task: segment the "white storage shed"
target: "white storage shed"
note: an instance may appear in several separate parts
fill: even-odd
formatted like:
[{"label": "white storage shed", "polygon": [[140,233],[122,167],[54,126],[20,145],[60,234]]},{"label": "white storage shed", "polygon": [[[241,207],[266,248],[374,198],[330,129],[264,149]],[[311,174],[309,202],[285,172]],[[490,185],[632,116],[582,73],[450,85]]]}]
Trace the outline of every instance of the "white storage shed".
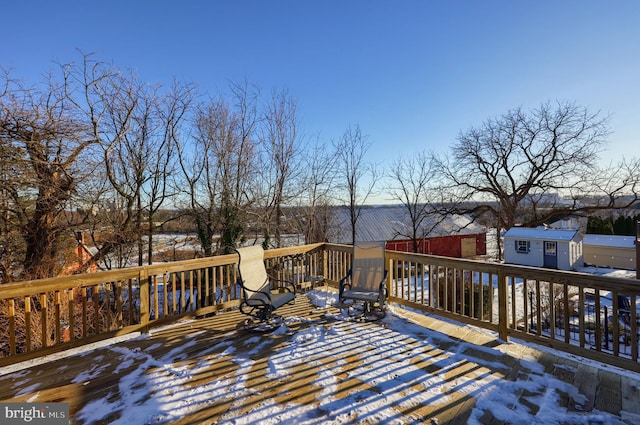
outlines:
[{"label": "white storage shed", "polygon": [[508,230],[504,235],[504,257],[505,263],[565,270],[574,270],[584,266],[583,249],[583,236],[579,230],[570,230],[554,229],[543,227],[533,228],[515,227]]},{"label": "white storage shed", "polygon": [[587,234],[584,238],[584,260],[585,264],[601,267],[607,267],[619,269],[636,270],[636,250],[635,243],[636,237],[630,236],[603,235],[591,234]]}]

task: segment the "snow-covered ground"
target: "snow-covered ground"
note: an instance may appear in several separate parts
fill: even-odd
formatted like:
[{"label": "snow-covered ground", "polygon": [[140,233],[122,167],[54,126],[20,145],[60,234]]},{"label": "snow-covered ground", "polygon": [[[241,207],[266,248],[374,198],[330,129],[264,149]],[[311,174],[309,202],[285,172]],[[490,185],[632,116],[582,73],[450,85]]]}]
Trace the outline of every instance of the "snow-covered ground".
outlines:
[{"label": "snow-covered ground", "polygon": [[[108,354],[124,370],[136,362],[141,367],[122,375],[119,386],[120,396],[89,402],[75,415],[74,421],[88,425],[99,423],[116,411],[124,414],[112,424],[162,424],[180,419],[207,406],[214,400],[231,402],[231,408],[216,420],[217,424],[349,424],[353,423],[386,424],[438,424],[437,417],[426,422],[421,415],[401,412],[416,412],[422,405],[437,409],[452,402],[453,393],[462,393],[476,399],[468,424],[479,425],[488,413],[499,421],[511,424],[608,424],[615,425],[640,423],[640,415],[629,412],[616,416],[601,411],[579,412],[562,405],[559,394],[567,394],[578,403],[587,398],[575,387],[550,374],[532,357],[518,360],[529,376],[525,379],[507,380],[501,378],[509,372],[509,367],[498,360],[504,355],[496,348],[465,343],[413,323],[401,310],[392,307],[382,323],[373,330],[342,316],[336,317],[340,320],[327,324],[311,324],[298,332],[292,332],[287,325],[307,319],[292,316],[276,333],[288,336],[288,342],[279,349],[265,353],[260,335],[252,337],[252,348],[239,353],[226,338],[198,355],[199,361],[187,362],[189,349],[201,335],[194,333],[184,344],[156,359],[148,349],[144,352],[119,345],[107,346]],[[268,359],[267,377],[277,386],[286,384],[296,369],[305,364],[311,364],[320,370],[316,379],[307,385],[323,388],[315,403],[278,402],[269,396],[246,412],[241,412],[242,402],[255,395],[256,390],[247,385],[249,373],[256,359],[267,355]],[[230,356],[238,368],[211,382],[189,385],[215,363]],[[308,294],[319,308],[336,302],[336,294],[315,290]],[[340,380],[352,378],[375,390],[356,390],[338,393]],[[367,353],[359,364],[350,364],[345,360],[323,362],[319,359],[346,359],[344,349]],[[98,371],[85,371],[73,380],[80,383],[90,381]],[[457,370],[465,365],[479,371],[471,380],[466,373],[458,375]],[[19,381],[29,370],[9,372]],[[35,394],[31,401],[38,402],[37,388],[29,388]],[[640,374],[624,373],[640,382]],[[83,355],[80,350],[68,354]],[[136,338],[149,338],[142,334]]]},{"label": "snow-covered ground", "polygon": [[[347,373],[382,392],[359,393],[343,398],[334,398],[339,374],[344,373],[345,362],[325,368],[314,384],[326,388],[317,406],[266,402],[243,415],[233,408],[219,419],[218,424],[337,424],[354,423],[353,418],[358,418],[357,423],[400,424],[423,424],[421,417],[399,416],[393,405],[406,403],[439,405],[448,403],[447,391],[460,390],[478,399],[468,424],[477,425],[488,410],[495,418],[511,424],[622,424],[620,418],[603,412],[571,412],[559,404],[558,392],[568,393],[578,400],[584,398],[576,388],[544,372],[544,367],[532,358],[520,360],[531,373],[529,380],[504,381],[489,373],[471,381],[452,381],[444,376],[459,364],[470,361],[491,368],[502,366],[467,354],[468,344],[455,342],[449,351],[438,357],[439,373],[434,376],[413,365],[418,361],[428,359],[444,336],[409,322],[402,317],[402,310],[393,310],[398,314],[388,314],[379,333],[357,333],[358,322],[340,321],[328,328],[315,325],[292,336],[288,347],[272,354],[269,359],[270,377],[275,381],[286,380],[293,368],[322,356],[335,354],[354,344],[354,339],[364,338],[371,351],[367,353],[368,361]],[[255,356],[261,355],[259,343],[253,350],[239,355],[234,361],[240,367],[234,376],[196,388],[189,394],[171,393],[176,380],[188,381],[210,365],[204,361],[192,369],[181,368],[172,371],[172,359],[180,358],[180,352],[172,352],[162,359],[149,359],[145,366],[127,376],[121,385],[126,394],[115,407],[105,400],[86,405],[79,414],[86,424],[98,422],[104,413],[117,409],[136,413],[136,419],[129,416],[120,423],[149,423],[150,418],[155,423],[176,420],[216,397],[242,399],[251,395],[252,390],[244,385]],[[318,307],[337,303],[336,295],[313,290],[309,295]],[[221,357],[234,353],[229,347],[212,347],[212,351],[222,348]],[[624,411],[622,417],[636,421],[640,422],[640,416]],[[119,352],[126,363],[128,357],[142,355],[138,352]],[[153,366],[161,367],[157,374],[149,376],[146,371]],[[534,415],[524,401],[538,405],[539,409]],[[525,391],[533,394],[529,400],[519,398]],[[406,343],[416,344],[408,356]],[[289,327],[283,326],[276,332],[287,333]],[[473,349],[492,350],[473,345]],[[156,395],[148,399],[150,389]],[[290,323],[301,318],[287,318]],[[327,413],[318,417],[318,410]],[[494,352],[496,359],[502,353]],[[139,386],[141,380],[147,383]]]}]

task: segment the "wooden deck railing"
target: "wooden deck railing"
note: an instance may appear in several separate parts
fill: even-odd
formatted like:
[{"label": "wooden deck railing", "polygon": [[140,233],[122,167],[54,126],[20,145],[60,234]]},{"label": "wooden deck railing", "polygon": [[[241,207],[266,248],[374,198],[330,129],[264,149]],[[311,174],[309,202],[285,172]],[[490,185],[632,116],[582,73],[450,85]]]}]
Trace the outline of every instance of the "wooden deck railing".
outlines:
[{"label": "wooden deck railing", "polygon": [[[391,302],[396,303],[496,331],[500,339],[506,340],[511,336],[640,372],[638,341],[638,321],[637,302],[640,295],[640,284],[637,280],[594,276],[585,274],[505,265],[496,263],[387,251],[388,276],[387,283]],[[239,306],[241,294],[236,284],[236,255],[221,256],[97,273],[0,285],[0,366],[103,339],[136,331],[145,332],[151,327],[191,316],[203,316]],[[323,275],[329,284],[335,286],[348,270],[351,262],[351,247],[346,245],[315,244],[265,251],[265,262],[272,275],[292,280],[301,287],[309,276]]]},{"label": "wooden deck railing", "polygon": [[[0,365],[37,357],[61,350],[132,332],[146,332],[148,328],[189,316],[202,316],[238,306],[241,295],[236,283],[237,255],[228,255],[102,272],[7,284],[0,286]],[[322,244],[270,250],[265,252],[265,261],[271,273],[281,278],[293,279],[298,286],[307,276],[320,274],[324,266]]]},{"label": "wooden deck railing", "polygon": [[386,251],[390,271],[388,279],[391,301],[499,332],[499,338],[506,341],[511,336],[639,372],[639,320],[637,303],[640,297],[640,280],[608,277],[579,273],[425,255]]}]

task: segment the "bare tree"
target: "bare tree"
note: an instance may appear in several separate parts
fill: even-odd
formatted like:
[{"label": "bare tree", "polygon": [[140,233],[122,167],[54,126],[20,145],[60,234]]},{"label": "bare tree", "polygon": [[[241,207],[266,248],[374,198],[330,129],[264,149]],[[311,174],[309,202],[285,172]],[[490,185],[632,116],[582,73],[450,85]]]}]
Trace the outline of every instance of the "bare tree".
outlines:
[{"label": "bare tree", "polygon": [[250,85],[245,79],[244,81],[231,83],[230,89],[233,96],[235,121],[233,145],[229,147],[233,154],[229,160],[229,172],[225,174],[222,205],[223,228],[221,238],[224,253],[230,253],[246,238],[245,234],[248,214],[255,201],[255,194],[252,188],[258,175],[255,165],[258,161],[256,128],[259,122],[257,107],[257,103],[260,91],[257,87]]},{"label": "bare tree", "polygon": [[[159,136],[159,104],[157,90],[139,81],[133,73],[116,70],[110,64],[94,61],[90,55],[83,55],[82,66],[70,65],[65,66],[65,81],[74,85],[67,84],[66,99],[75,106],[90,138],[99,146],[101,159],[95,173],[105,179],[103,183],[97,182],[85,186],[96,191],[83,193],[86,203],[84,222],[93,227],[91,236],[98,251],[89,262],[83,265],[78,271],[84,271],[94,264],[103,263],[110,267],[113,254],[120,253],[117,268],[129,265],[130,251],[135,245],[138,250],[138,264],[142,264],[146,199],[143,198],[143,187],[149,183],[151,172],[149,168],[155,152],[162,143],[162,136]],[[94,202],[91,206],[89,200]]]},{"label": "bare tree", "polygon": [[403,223],[396,230],[398,235],[413,241],[413,252],[418,252],[419,246],[419,240],[427,236],[439,220],[426,220],[430,217],[443,217],[435,214],[433,205],[436,194],[434,182],[436,175],[433,156],[423,151],[417,154],[397,159],[393,161],[387,173],[390,180],[390,185],[388,189],[392,199],[405,207],[408,220],[408,226]]},{"label": "bare tree", "polygon": [[304,172],[303,182],[301,186],[303,192],[299,198],[299,202],[294,214],[299,232],[304,235],[304,239],[307,244],[327,241],[334,219],[332,206],[334,193],[333,186],[336,180],[336,153],[323,142],[318,141],[307,149],[302,168]]},{"label": "bare tree", "polygon": [[[462,132],[451,149],[451,156],[441,161],[438,167],[443,171],[450,201],[457,206],[456,211],[490,214],[498,230],[498,243],[500,229],[507,229],[518,223],[527,226],[535,226],[565,215],[592,211],[601,208],[620,208],[628,206],[637,200],[639,176],[637,160],[622,164],[614,169],[603,170],[598,167],[598,156],[605,149],[608,132],[608,119],[570,102],[543,103],[539,108],[526,112],[519,108],[508,112],[503,116],[488,120],[482,126]],[[461,209],[462,201],[475,201],[475,205],[467,202]],[[598,200],[590,203],[589,198]]]},{"label": "bare tree", "polygon": [[76,189],[76,184],[82,170],[79,164],[88,148],[97,141],[86,130],[73,103],[67,101],[69,92],[75,88],[74,83],[65,79],[61,82],[51,78],[38,87],[27,87],[22,82],[12,79],[5,73],[0,84],[3,88],[0,99],[0,138],[2,142],[4,159],[2,172],[6,175],[9,166],[20,173],[21,181],[13,180],[12,185],[3,189],[3,198],[6,208],[3,213],[5,219],[18,226],[24,245],[23,275],[28,278],[52,277],[61,269],[65,254],[62,244],[68,234],[61,224],[61,218]]},{"label": "bare tree", "polygon": [[[82,86],[82,96],[71,97],[77,106],[84,111],[85,119],[94,139],[98,141],[101,148],[103,175],[109,184],[100,189],[102,195],[98,207],[100,214],[96,215],[95,230],[91,236],[98,251],[84,267],[101,262],[110,267],[110,256],[120,252],[117,267],[128,266],[132,248],[136,245],[141,255],[142,222],[141,189],[146,180],[145,168],[148,152],[149,135],[152,131],[150,124],[154,110],[154,98],[145,92],[146,85],[140,82],[135,75],[115,70],[108,64],[93,61],[90,56],[85,56],[83,69],[70,68],[67,78],[78,81]],[[91,83],[95,73],[103,73],[107,75],[95,84]]]},{"label": "bare tree", "polygon": [[282,207],[301,192],[300,179],[302,172],[301,162],[302,142],[299,133],[299,120],[296,100],[289,95],[287,91],[278,92],[274,91],[265,112],[263,122],[264,126],[261,146],[264,151],[263,164],[262,168],[264,195],[264,245],[266,249],[272,244],[270,239],[273,232],[275,247],[281,247],[282,218],[283,214]]},{"label": "bare tree", "polygon": [[[185,180],[184,191],[189,203],[186,210],[196,224],[199,239],[205,255],[209,256],[218,250],[222,253],[230,253],[244,237],[247,210],[251,202],[250,187],[254,170],[252,163],[255,157],[255,143],[253,139],[253,129],[255,124],[254,97],[246,86],[236,85],[233,89],[236,97],[237,109],[233,109],[223,97],[198,106],[195,116],[193,145],[180,145],[180,164]],[[219,233],[220,237],[217,249],[214,245],[214,239]]]},{"label": "bare tree", "polygon": [[214,238],[219,230],[220,217],[219,212],[219,195],[221,188],[220,173],[224,173],[224,157],[221,161],[218,157],[219,145],[224,146],[229,137],[229,117],[230,112],[226,104],[222,100],[212,101],[207,104],[198,106],[195,113],[194,134],[193,144],[179,144],[179,160],[185,182],[182,190],[188,198],[188,205],[184,209],[193,219],[195,224],[199,241],[205,256],[210,256],[214,254]]},{"label": "bare tree", "polygon": [[337,174],[340,186],[346,196],[343,199],[349,208],[350,224],[352,232],[352,243],[355,243],[357,235],[356,226],[362,207],[374,193],[374,189],[378,179],[378,175],[375,165],[366,161],[365,156],[372,144],[361,132],[360,127],[356,125],[348,127],[340,140],[334,144],[337,154]]},{"label": "bare tree", "polygon": [[[26,184],[27,180],[28,163],[25,151],[4,129],[0,133],[0,284],[12,281],[15,270],[24,259],[24,240],[22,236],[22,229],[26,224],[28,217],[20,213],[23,209],[21,201],[25,197],[22,193],[30,190]],[[0,119],[4,121],[14,112],[7,99],[13,89],[11,77],[6,72],[3,79],[5,86],[0,91],[0,104],[2,108]]]},{"label": "bare tree", "polygon": [[193,100],[194,86],[187,84],[180,84],[175,81],[169,91],[158,99],[157,110],[157,132],[151,140],[148,162],[148,175],[146,183],[142,188],[142,194],[145,201],[147,240],[147,256],[149,265],[153,260],[153,237],[156,225],[155,220],[156,215],[168,199],[175,197],[177,191],[171,188],[169,180],[176,171],[177,153],[177,145],[185,118]]}]

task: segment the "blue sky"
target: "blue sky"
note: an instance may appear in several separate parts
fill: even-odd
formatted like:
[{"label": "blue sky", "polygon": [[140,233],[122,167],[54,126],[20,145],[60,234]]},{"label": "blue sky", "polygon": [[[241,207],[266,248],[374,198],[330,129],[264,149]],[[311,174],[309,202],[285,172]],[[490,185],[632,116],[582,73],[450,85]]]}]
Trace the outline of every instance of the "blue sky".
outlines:
[{"label": "blue sky", "polygon": [[96,53],[96,59],[113,62],[118,68],[133,68],[144,81],[170,83],[173,78],[197,83],[201,90],[214,94],[227,88],[229,80],[246,80],[266,90],[287,88],[297,99],[305,134],[328,141],[339,139],[349,125],[357,124],[373,144],[369,160],[383,164],[400,155],[425,150],[446,151],[459,132],[515,107],[533,108],[550,99],[569,100],[611,116],[610,150],[604,160],[618,161],[625,150],[631,156],[637,156],[640,134],[640,1],[389,1],[385,0],[351,1],[316,0],[152,1],[14,1],[3,6],[3,23],[0,27],[0,65],[14,69],[15,75],[33,82],[55,66],[53,61],[68,62],[80,59],[76,49]]}]

